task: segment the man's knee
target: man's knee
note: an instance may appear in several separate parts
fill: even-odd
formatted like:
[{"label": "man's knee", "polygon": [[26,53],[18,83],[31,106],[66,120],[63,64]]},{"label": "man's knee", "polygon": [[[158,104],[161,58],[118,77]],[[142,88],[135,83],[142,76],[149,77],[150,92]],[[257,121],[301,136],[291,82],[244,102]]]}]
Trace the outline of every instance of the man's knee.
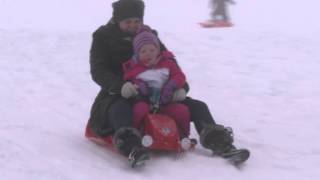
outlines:
[{"label": "man's knee", "polygon": [[208,107],[206,103],[200,100],[189,98],[187,98],[184,102],[185,105],[187,105],[190,111],[202,109],[208,109]]},{"label": "man's knee", "polygon": [[199,133],[202,129],[202,128],[208,124],[215,124],[215,122],[207,105],[207,104],[202,101],[190,98],[189,96],[183,103],[188,106],[190,114],[190,121],[193,121],[195,124],[198,131]]},{"label": "man's knee", "polygon": [[202,101],[193,99],[195,106],[205,108],[207,108],[207,104]]},{"label": "man's knee", "polygon": [[129,101],[123,98],[116,101],[109,107],[108,112],[108,118],[112,125],[114,130],[116,130],[122,127],[132,126],[132,107]]},{"label": "man's knee", "polygon": [[123,98],[120,99],[116,101],[112,104],[111,105],[109,108],[108,113],[111,114],[118,114],[120,112],[131,112],[132,110],[132,106],[131,106],[129,101]]}]

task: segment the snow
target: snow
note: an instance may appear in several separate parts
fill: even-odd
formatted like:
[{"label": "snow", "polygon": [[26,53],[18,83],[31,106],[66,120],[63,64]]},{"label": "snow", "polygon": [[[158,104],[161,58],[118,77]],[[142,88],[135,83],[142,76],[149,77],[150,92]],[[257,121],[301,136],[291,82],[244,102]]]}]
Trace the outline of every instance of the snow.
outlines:
[{"label": "snow", "polygon": [[[0,177],[4,180],[18,180],[31,179],[40,180],[137,179],[159,180],[166,179],[179,179],[183,180],[206,179],[268,180],[272,179],[315,180],[320,178],[320,143],[315,139],[319,136],[320,122],[320,81],[319,76],[320,60],[320,24],[316,23],[320,13],[317,9],[320,4],[317,0],[293,1],[286,0],[250,1],[237,1],[236,5],[230,7],[230,11],[235,27],[222,29],[202,29],[196,23],[209,18],[208,0],[176,0],[146,1],[146,13],[145,22],[158,30],[160,37],[167,47],[175,53],[179,62],[186,74],[191,87],[190,96],[200,99],[207,102],[217,122],[234,128],[235,134],[235,144],[239,147],[245,147],[251,150],[252,155],[248,162],[240,169],[233,167],[220,158],[210,157],[210,153],[199,145],[196,150],[178,159],[172,154],[155,155],[145,168],[136,170],[129,169],[124,158],[90,142],[84,138],[84,129],[89,116],[91,104],[100,88],[90,78],[88,59],[92,32],[109,19],[111,12],[111,0],[57,0],[53,1],[29,0],[0,0],[0,115]],[[191,136],[198,137],[193,127]]]}]

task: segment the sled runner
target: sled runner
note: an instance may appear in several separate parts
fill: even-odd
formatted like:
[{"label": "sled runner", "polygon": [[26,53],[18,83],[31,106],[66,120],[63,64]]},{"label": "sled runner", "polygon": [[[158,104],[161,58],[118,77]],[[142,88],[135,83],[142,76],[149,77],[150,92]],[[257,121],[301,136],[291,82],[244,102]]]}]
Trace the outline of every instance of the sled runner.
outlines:
[{"label": "sled runner", "polygon": [[205,28],[218,28],[231,27],[234,25],[230,22],[225,21],[221,20],[213,20],[215,21],[210,21],[200,22],[199,25]]}]

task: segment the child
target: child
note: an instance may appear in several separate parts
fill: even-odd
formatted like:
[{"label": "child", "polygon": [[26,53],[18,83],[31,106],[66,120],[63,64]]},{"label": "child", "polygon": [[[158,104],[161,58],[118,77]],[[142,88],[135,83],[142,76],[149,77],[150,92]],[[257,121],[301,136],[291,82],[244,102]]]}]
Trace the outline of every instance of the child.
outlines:
[{"label": "child", "polygon": [[134,54],[133,58],[123,64],[124,74],[124,80],[129,81],[134,84],[140,95],[147,98],[136,100],[133,107],[133,125],[136,129],[140,127],[143,119],[150,111],[150,107],[158,108],[158,112],[166,115],[174,119],[179,129],[181,139],[189,136],[190,130],[190,115],[187,107],[183,104],[171,102],[173,93],[175,89],[182,88],[186,80],[185,75],[172,59],[174,57],[172,53],[168,51],[164,51],[160,52],[160,43],[156,35],[152,33],[151,29],[147,26],[143,26],[138,32],[133,41]]},{"label": "child", "polygon": [[234,4],[235,4],[235,2],[231,0],[211,0],[212,10],[211,17],[212,15],[212,21],[221,20],[226,21],[224,22],[229,22],[230,18],[229,20],[227,8],[227,3]]}]

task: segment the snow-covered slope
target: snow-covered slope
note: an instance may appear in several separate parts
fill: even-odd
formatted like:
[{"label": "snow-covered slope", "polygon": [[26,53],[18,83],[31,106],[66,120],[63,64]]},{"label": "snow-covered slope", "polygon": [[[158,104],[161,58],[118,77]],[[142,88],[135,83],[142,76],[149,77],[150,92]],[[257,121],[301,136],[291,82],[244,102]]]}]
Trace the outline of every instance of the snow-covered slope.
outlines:
[{"label": "snow-covered slope", "polygon": [[[92,32],[110,18],[111,8],[109,0],[57,0],[53,1],[29,0],[0,0],[0,174],[0,178],[6,180],[43,179],[52,180],[127,179],[146,179],[150,180],[175,179],[187,180],[202,179],[229,179],[258,180],[282,179],[315,180],[320,178],[320,145],[318,141],[320,122],[320,90],[319,67],[320,25],[315,23],[320,14],[316,9],[320,3],[315,0],[308,0],[301,2],[284,0],[280,2],[276,0],[262,1],[238,1],[237,5],[230,7],[231,15],[236,27],[225,29],[201,29],[196,22],[208,19],[209,9],[207,0],[147,0],[145,22],[159,31],[160,38],[176,55],[180,64],[186,73],[191,87],[190,96],[203,100],[207,102],[217,122],[234,128],[237,146],[249,148],[253,155],[242,169],[235,168],[221,159],[210,157],[210,152],[198,146],[195,151],[177,159],[172,155],[158,155],[143,169],[137,171],[129,168],[124,158],[106,150],[86,140],[82,134],[89,115],[90,107],[99,88],[90,78],[88,58]],[[197,137],[196,131],[192,128],[192,136]]]}]

